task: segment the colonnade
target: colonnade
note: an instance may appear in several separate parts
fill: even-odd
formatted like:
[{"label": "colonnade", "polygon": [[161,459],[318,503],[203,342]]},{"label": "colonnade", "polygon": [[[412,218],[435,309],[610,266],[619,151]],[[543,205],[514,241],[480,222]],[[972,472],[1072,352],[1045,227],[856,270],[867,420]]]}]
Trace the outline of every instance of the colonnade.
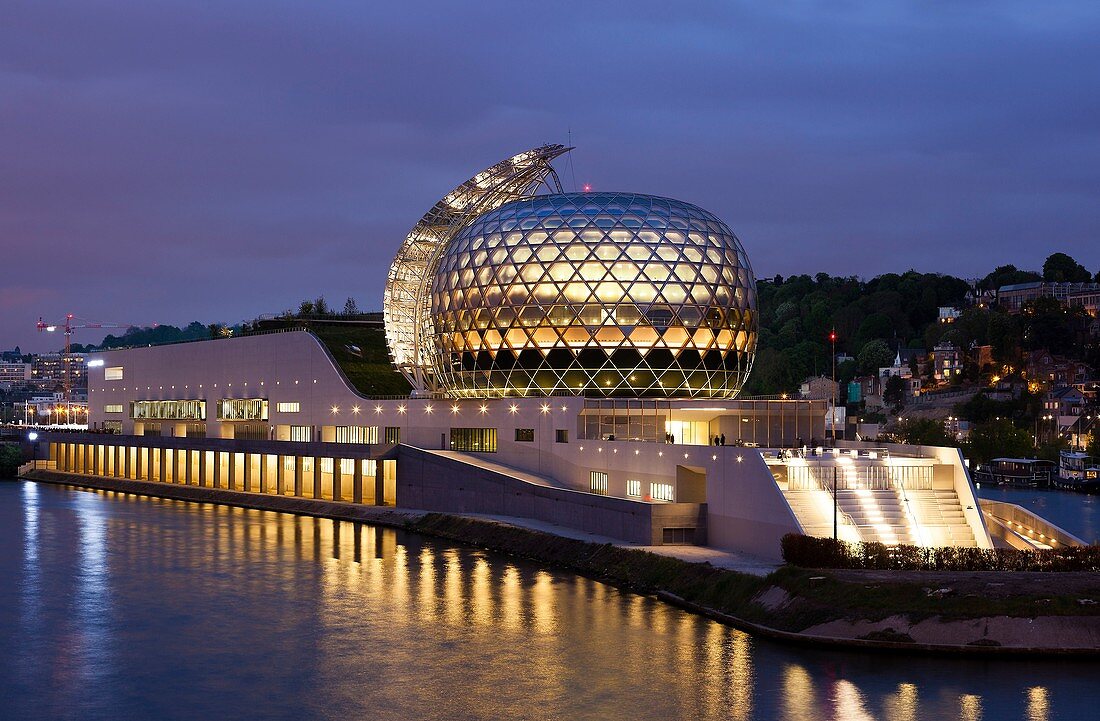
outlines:
[{"label": "colonnade", "polygon": [[57,441],[49,443],[49,464],[61,472],[236,491],[375,505],[395,505],[396,461],[203,449],[167,448],[115,444]]}]

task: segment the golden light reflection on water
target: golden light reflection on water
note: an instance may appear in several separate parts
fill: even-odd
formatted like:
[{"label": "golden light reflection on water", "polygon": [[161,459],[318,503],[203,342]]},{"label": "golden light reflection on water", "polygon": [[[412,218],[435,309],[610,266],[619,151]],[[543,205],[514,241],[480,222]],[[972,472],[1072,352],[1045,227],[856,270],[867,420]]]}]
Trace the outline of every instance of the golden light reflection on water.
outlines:
[{"label": "golden light reflection on water", "polygon": [[[24,578],[16,608],[27,633],[43,633],[41,575],[68,543],[78,563],[67,590],[82,603],[70,617],[65,676],[70,685],[105,675],[119,652],[102,617],[135,602],[118,589],[120,580],[145,574],[172,586],[158,604],[166,607],[178,595],[191,604],[232,596],[277,609],[272,618],[307,638],[313,658],[296,664],[310,669],[313,681],[349,708],[358,708],[374,674],[401,679],[410,717],[433,716],[441,693],[451,717],[592,717],[832,720],[955,718],[965,721],[1004,716],[1003,698],[1014,696],[1009,717],[1051,721],[1050,686],[1018,685],[1013,694],[974,693],[950,679],[916,675],[909,660],[883,660],[864,666],[843,664],[840,654],[807,653],[754,640],[744,633],[587,579],[471,549],[452,546],[392,530],[332,520],[102,493],[70,499],[68,510],[74,517],[68,536],[44,510],[41,489],[22,493],[19,567]],[[186,584],[197,581],[208,585],[193,599]],[[157,511],[153,522],[132,511]]]},{"label": "golden light reflection on water", "polygon": [[972,694],[962,694],[959,700],[959,719],[962,721],[979,721],[983,718],[981,699],[980,697]]},{"label": "golden light reflection on water", "polygon": [[1028,721],[1048,721],[1049,717],[1049,707],[1048,692],[1046,688],[1041,686],[1038,686],[1028,689],[1027,696],[1027,717]]}]

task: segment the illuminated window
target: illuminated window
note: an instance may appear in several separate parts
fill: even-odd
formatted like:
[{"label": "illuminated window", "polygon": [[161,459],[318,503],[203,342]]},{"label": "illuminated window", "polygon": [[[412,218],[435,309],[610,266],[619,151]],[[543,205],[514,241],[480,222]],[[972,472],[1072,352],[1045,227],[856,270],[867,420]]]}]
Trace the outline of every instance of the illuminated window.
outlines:
[{"label": "illuminated window", "polygon": [[122,422],[118,420],[106,421],[103,424],[103,430],[109,433],[116,434],[121,434],[122,430]]},{"label": "illuminated window", "polygon": [[106,404],[104,407],[104,413],[123,413],[124,409],[123,404]]},{"label": "illuminated window", "polygon": [[296,413],[300,412],[300,402],[279,402],[277,405],[277,411],[280,413]]},{"label": "illuminated window", "polygon": [[632,497],[641,497],[641,480],[626,480],[626,495]]},{"label": "illuminated window", "polygon": [[312,440],[312,429],[310,426],[292,425],[290,428],[290,441],[308,442]]},{"label": "illuminated window", "polygon": [[497,428],[450,428],[450,444],[451,450],[471,452],[497,452]]},{"label": "illuminated window", "polygon": [[590,471],[590,480],[591,492],[600,495],[606,495],[608,487],[608,473],[597,471]]},{"label": "illuminated window", "polygon": [[115,367],[107,367],[104,371],[104,379],[107,381],[123,380],[123,366],[117,366]]},{"label": "illuminated window", "polygon": [[534,429],[526,428],[515,428],[515,441],[520,442],[533,442],[535,439],[535,434]]},{"label": "illuminated window", "polygon": [[386,427],[384,431],[384,442],[387,444],[400,444],[400,427]]},{"label": "illuminated window", "polygon": [[378,426],[337,426],[335,429],[335,442],[340,443],[375,444],[378,442]]},{"label": "illuminated window", "polygon": [[568,443],[568,429],[557,429],[555,432],[555,442],[560,443]]},{"label": "illuminated window", "polygon": [[657,483],[650,483],[650,494],[653,500],[672,502],[673,500],[673,487],[671,484]]}]

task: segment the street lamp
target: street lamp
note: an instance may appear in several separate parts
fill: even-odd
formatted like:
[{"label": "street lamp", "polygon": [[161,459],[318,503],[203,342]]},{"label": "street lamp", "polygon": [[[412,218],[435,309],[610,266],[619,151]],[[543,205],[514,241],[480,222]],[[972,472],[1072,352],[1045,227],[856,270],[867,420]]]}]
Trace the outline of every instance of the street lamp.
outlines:
[{"label": "street lamp", "polygon": [[32,465],[32,469],[37,469],[37,461],[38,433],[32,431],[27,436],[32,445],[32,457],[33,461]]}]

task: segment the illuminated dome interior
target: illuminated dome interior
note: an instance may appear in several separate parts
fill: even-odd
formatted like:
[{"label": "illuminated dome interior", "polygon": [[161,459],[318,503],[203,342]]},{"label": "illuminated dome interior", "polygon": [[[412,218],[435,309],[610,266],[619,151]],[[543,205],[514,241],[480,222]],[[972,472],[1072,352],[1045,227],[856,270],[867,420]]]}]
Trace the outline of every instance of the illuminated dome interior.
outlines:
[{"label": "illuminated dome interior", "polygon": [[453,237],[441,255],[431,286],[432,370],[439,389],[459,396],[544,395],[553,393],[637,397],[734,397],[750,371],[756,340],[756,285],[745,251],[733,232],[713,214],[685,202],[647,195],[600,192],[533,196],[506,204],[475,217]]}]

